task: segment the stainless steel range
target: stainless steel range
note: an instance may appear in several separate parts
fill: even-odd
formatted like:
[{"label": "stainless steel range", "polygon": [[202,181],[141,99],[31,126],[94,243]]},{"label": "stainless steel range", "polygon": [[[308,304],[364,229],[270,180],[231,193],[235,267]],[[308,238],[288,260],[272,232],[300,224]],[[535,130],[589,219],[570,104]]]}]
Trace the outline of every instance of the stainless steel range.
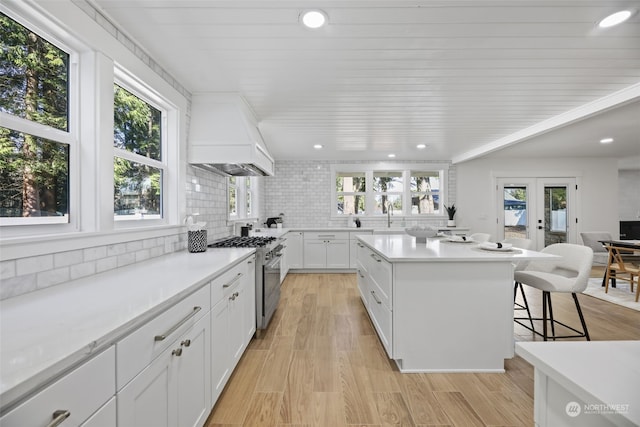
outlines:
[{"label": "stainless steel range", "polygon": [[231,236],[231,237],[220,239],[208,245],[210,247],[221,248],[244,247],[256,249],[256,319],[256,330],[266,329],[278,305],[280,298],[280,264],[282,245],[282,239],[274,237],[258,236],[250,236],[246,237]]}]

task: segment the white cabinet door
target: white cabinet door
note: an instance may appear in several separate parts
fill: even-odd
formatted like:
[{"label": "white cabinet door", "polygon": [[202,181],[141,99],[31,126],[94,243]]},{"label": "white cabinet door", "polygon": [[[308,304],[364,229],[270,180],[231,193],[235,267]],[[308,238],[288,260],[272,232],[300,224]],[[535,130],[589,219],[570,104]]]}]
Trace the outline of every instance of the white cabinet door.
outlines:
[{"label": "white cabinet door", "polygon": [[229,307],[227,298],[224,298],[215,305],[211,311],[211,334],[212,338],[211,343],[211,366],[212,388],[212,401],[214,404],[223,389],[230,374],[230,362],[229,323]]},{"label": "white cabinet door", "polygon": [[118,406],[118,427],[158,426],[163,427],[201,427],[205,422],[211,408],[211,388],[209,371],[210,361],[209,327],[210,323],[209,312],[196,323],[117,394]]},{"label": "white cabinet door", "polygon": [[255,268],[256,264],[255,254],[247,262],[247,273],[246,278],[243,282],[244,292],[243,303],[244,313],[244,344],[245,348],[256,332],[256,283],[256,272]]},{"label": "white cabinet door", "polygon": [[173,359],[174,365],[174,370],[173,374],[176,378],[177,394],[178,423],[176,427],[199,427],[203,426],[210,412],[212,406],[211,397],[211,376],[210,372],[211,362],[210,356],[211,346],[210,341],[211,337],[210,328],[210,313],[206,314],[180,340],[181,355]]},{"label": "white cabinet door", "polygon": [[228,342],[229,346],[231,366],[232,371],[244,350],[245,334],[244,322],[245,312],[243,304],[247,296],[245,286],[238,286],[232,293],[228,300],[229,334]]},{"label": "white cabinet door", "polygon": [[349,251],[349,240],[328,240],[326,243],[326,268],[350,268]]},{"label": "white cabinet door", "polygon": [[304,259],[303,268],[326,268],[326,244],[324,240],[304,240]]},{"label": "white cabinet door", "polygon": [[175,377],[171,375],[171,369],[172,359],[176,356],[171,353],[176,349],[170,348],[157,357],[153,362],[117,393],[118,415],[118,427],[127,427],[150,426],[165,427],[174,426],[178,423],[176,417],[177,411],[177,400],[175,396],[177,390],[174,384]]},{"label": "white cabinet door", "polygon": [[303,232],[288,232],[287,235],[287,260],[289,269],[299,269],[303,268]]}]

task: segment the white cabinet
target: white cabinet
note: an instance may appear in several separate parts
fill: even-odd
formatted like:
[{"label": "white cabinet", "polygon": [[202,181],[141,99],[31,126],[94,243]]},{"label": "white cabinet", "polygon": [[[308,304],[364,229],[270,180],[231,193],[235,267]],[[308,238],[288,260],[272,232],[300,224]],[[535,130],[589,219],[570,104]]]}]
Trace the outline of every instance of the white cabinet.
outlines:
[{"label": "white cabinet", "polygon": [[299,231],[294,232],[288,232],[286,235],[286,243],[287,259],[288,269],[299,269],[303,268],[303,237],[304,233]]},{"label": "white cabinet", "polygon": [[211,409],[210,342],[211,338],[210,327],[210,312],[206,312],[193,326],[177,339],[148,366],[122,389],[117,393],[118,405],[118,427],[158,426],[163,427],[203,427]]},{"label": "white cabinet", "polygon": [[349,268],[350,264],[349,259],[349,232],[304,232],[304,243],[303,268]]},{"label": "white cabinet", "polygon": [[288,233],[282,237],[282,244],[280,264],[280,284],[284,281],[289,269],[289,252],[287,242],[287,237]]},{"label": "white cabinet", "polygon": [[350,263],[350,268],[357,268],[357,246],[358,242],[357,237],[359,235],[368,235],[372,234],[372,230],[365,230],[363,231],[350,231],[349,234],[350,257],[349,255]]},{"label": "white cabinet", "polygon": [[[94,425],[91,419],[95,412],[100,410],[115,395],[115,351],[113,345],[106,350],[64,376],[0,418],[0,425],[4,427],[42,427],[49,426],[56,417],[63,420],[61,424],[65,427],[92,426],[100,426],[97,420]],[[115,415],[115,407],[110,415],[108,407],[101,416]]]},{"label": "white cabinet", "polygon": [[255,310],[255,255],[251,258],[229,270],[211,283],[212,294],[211,331],[212,336],[211,349],[212,403],[216,401],[252,337],[255,332],[256,325]]},{"label": "white cabinet", "polygon": [[364,304],[381,341],[389,357],[392,357],[393,351],[392,283],[393,277],[392,264],[387,261],[360,242],[356,246],[358,287]]}]

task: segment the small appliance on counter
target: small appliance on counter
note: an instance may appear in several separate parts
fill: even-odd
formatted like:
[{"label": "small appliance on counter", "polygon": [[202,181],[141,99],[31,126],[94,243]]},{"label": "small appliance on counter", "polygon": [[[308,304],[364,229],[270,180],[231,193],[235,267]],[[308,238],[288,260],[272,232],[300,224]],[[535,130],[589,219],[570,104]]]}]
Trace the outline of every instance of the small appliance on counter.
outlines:
[{"label": "small appliance on counter", "polygon": [[276,225],[276,228],[278,224],[282,224],[282,218],[280,217],[269,217],[265,223],[264,224],[269,228],[271,228],[272,225]]}]

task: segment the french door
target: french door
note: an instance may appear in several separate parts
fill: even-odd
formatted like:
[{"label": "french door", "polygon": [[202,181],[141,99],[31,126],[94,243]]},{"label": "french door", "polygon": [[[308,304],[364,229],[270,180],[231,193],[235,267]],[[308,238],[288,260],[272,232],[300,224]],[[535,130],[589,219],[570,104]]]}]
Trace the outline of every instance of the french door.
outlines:
[{"label": "french door", "polygon": [[498,231],[497,235],[499,239],[514,237],[527,238],[533,240],[533,248],[539,250],[553,243],[576,243],[576,178],[572,177],[546,178],[520,177],[502,177],[497,179],[497,214]]}]

